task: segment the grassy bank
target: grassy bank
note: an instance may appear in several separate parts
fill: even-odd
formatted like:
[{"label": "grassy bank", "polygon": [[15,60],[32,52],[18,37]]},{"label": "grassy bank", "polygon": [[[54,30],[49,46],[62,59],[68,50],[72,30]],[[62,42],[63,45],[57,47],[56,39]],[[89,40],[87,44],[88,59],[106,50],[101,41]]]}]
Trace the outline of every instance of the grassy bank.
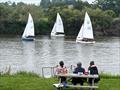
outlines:
[{"label": "grassy bank", "polygon": [[[0,90],[54,90],[54,87],[52,85],[53,83],[57,83],[58,82],[57,78],[48,78],[50,79],[39,77],[38,75],[31,73],[25,73],[21,72],[23,73],[19,73],[12,75],[0,75]],[[114,76],[114,77],[110,75],[103,75],[102,74],[101,79],[99,83],[99,89],[97,90],[119,90],[120,86],[120,76]],[[87,90],[89,89],[85,89],[83,90]],[[70,88],[69,90],[71,90]]]}]

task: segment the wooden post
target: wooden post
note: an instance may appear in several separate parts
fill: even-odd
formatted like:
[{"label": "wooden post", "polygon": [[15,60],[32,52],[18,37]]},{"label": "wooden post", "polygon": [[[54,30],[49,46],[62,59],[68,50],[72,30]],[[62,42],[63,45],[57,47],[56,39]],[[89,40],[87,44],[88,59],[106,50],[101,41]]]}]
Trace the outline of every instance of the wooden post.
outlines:
[{"label": "wooden post", "polygon": [[43,68],[45,67],[42,67],[42,77],[44,77],[44,71]]}]

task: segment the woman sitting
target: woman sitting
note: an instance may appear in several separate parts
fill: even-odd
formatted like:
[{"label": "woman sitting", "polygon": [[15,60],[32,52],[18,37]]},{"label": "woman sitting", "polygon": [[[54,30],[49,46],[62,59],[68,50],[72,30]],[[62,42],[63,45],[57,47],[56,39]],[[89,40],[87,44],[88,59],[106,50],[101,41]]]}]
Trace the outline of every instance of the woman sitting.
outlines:
[{"label": "woman sitting", "polygon": [[[60,60],[59,65],[56,70],[56,73],[59,74],[66,74],[67,73],[67,69],[64,65],[64,63],[65,62],[61,61]],[[62,83],[66,83],[66,77],[59,77],[61,81],[59,82]]]}]

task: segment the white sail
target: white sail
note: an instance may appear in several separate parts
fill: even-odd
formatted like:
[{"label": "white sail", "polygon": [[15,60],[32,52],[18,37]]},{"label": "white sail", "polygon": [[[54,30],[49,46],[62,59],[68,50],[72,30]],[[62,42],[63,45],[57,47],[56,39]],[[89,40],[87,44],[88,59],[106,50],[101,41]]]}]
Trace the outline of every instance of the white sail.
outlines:
[{"label": "white sail", "polygon": [[58,33],[64,33],[64,29],[63,24],[61,17],[59,13],[57,13],[57,16],[56,21],[53,27],[51,34],[51,36],[54,36]]},{"label": "white sail", "polygon": [[53,37],[56,33],[56,21],[55,23],[52,30],[51,34]]},{"label": "white sail", "polygon": [[81,27],[80,31],[76,39],[76,42],[85,43],[95,43],[95,41],[93,41],[94,37],[93,34],[93,30],[91,21],[89,16],[87,12],[86,12],[85,16],[84,23]]},{"label": "white sail", "polygon": [[84,22],[84,27],[83,34],[83,38],[94,39],[93,34],[93,30],[91,21],[89,16],[87,12],[86,11]]},{"label": "white sail", "polygon": [[78,35],[76,39],[77,40],[82,40],[83,38],[83,34],[84,26],[82,25],[79,33],[78,34]]},{"label": "white sail", "polygon": [[31,14],[29,13],[28,21],[27,22],[24,32],[22,36],[22,38],[25,38],[29,36],[35,36],[34,31],[34,24]]}]

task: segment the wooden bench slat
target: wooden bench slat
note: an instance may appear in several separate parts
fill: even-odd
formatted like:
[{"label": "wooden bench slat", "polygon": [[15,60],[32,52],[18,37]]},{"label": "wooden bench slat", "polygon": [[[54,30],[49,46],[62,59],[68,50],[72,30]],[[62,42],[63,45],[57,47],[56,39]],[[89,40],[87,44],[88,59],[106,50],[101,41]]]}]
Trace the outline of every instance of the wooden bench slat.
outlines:
[{"label": "wooden bench slat", "polygon": [[[98,86],[86,86],[82,85],[84,86],[76,85],[68,85],[67,83],[66,87],[77,88],[98,88]],[[56,84],[53,84],[53,86],[57,88],[61,88],[65,86],[62,84],[58,84],[60,83]]]},{"label": "wooden bench slat", "polygon": [[98,86],[82,86],[78,85],[80,86],[76,85],[67,85],[67,87],[76,88],[98,88]]},{"label": "wooden bench slat", "polygon": [[53,84],[54,87],[59,88],[65,86],[62,84],[57,83],[59,84]]}]

